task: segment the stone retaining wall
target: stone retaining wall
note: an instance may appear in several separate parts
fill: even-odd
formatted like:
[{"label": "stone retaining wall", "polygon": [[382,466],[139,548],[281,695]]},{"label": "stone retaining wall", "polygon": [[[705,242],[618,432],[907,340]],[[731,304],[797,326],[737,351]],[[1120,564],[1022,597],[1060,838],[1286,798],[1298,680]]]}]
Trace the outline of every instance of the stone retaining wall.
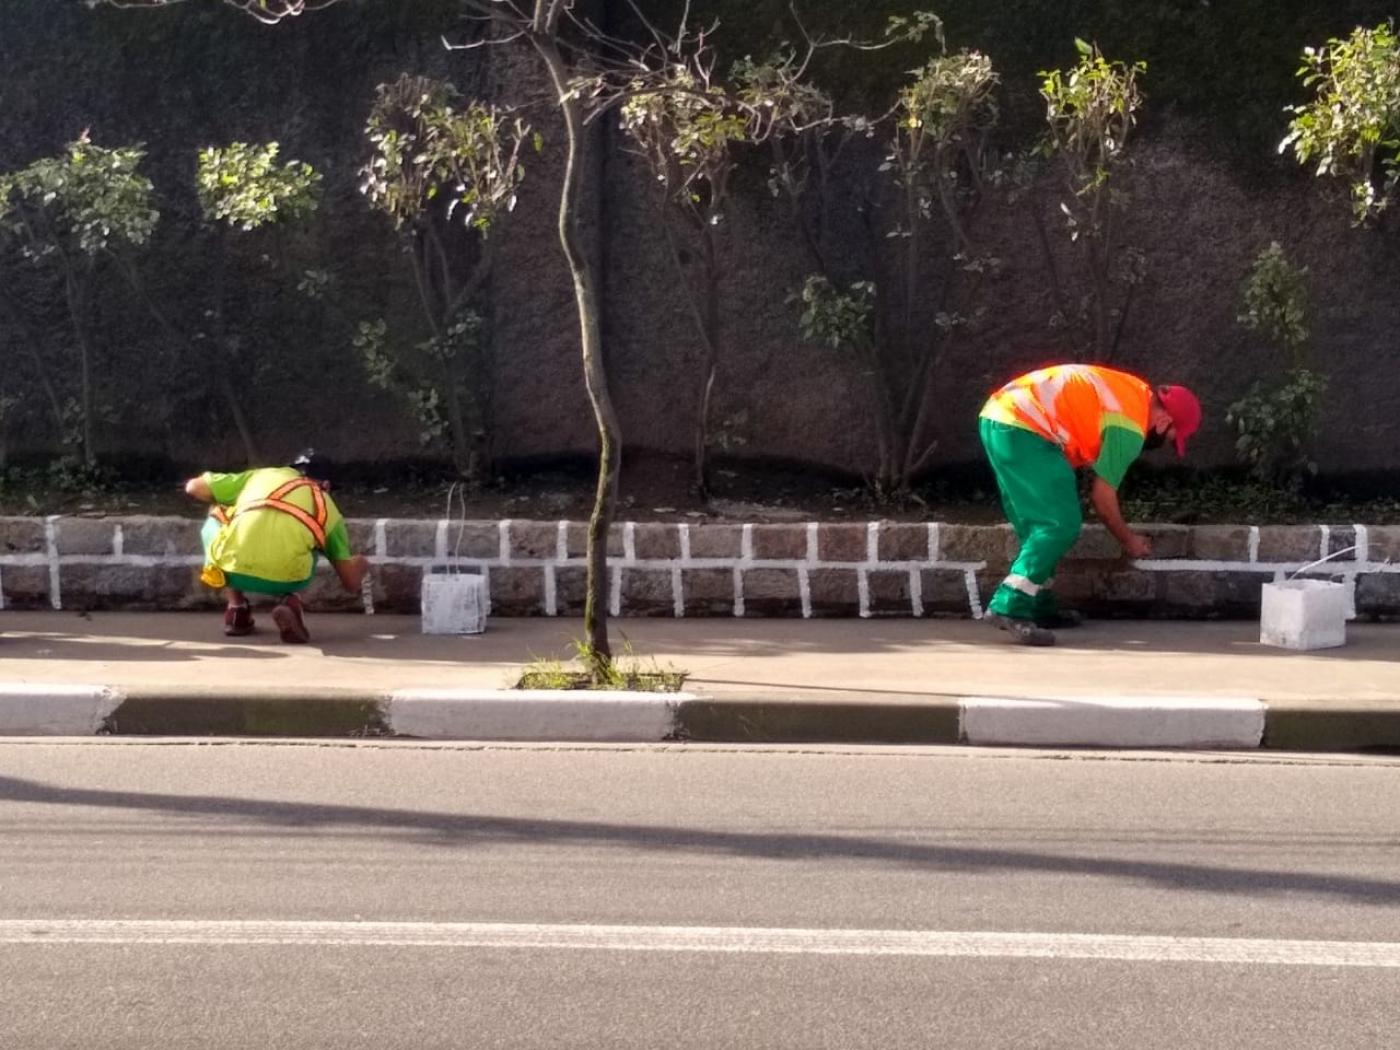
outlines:
[{"label": "stone retaining wall", "polygon": [[[790,617],[977,616],[1014,556],[1017,541],[1007,527],[873,522],[784,524],[619,523],[610,534],[611,608],[614,615]],[[1284,576],[1326,555],[1354,549],[1307,573],[1346,582],[1359,615],[1400,615],[1400,526],[1146,526],[1155,548],[1153,559],[1127,563],[1103,527],[1090,526],[1063,565],[1055,586],[1068,604],[1099,616],[1211,618],[1257,616],[1261,584]],[[200,520],[178,518],[0,518],[0,600],[5,607],[81,609],[190,609],[217,606],[218,596],[198,583]],[[578,522],[393,520],[350,520],[351,544],[374,560],[373,606],[381,611],[416,612],[422,574],[455,569],[486,575],[496,616],[576,616],[583,607],[585,526]],[[314,609],[359,610],[361,598],[344,595],[324,565],[307,597]]]}]

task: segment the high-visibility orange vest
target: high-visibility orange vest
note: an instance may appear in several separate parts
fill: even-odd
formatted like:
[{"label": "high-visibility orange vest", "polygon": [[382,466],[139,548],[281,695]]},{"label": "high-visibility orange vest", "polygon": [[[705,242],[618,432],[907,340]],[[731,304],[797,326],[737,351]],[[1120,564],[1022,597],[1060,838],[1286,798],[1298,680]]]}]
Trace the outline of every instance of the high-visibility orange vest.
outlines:
[{"label": "high-visibility orange vest", "polygon": [[[311,532],[318,548],[324,550],[326,544],[328,515],[324,494],[319,484],[307,478],[302,477],[290,480],[279,487],[263,499],[238,506],[231,515],[222,507],[215,507],[213,515],[224,524],[228,524],[235,518],[250,511],[264,509],[273,509],[293,516]],[[308,488],[312,497],[314,513],[310,513],[285,498],[293,492],[302,488]]]},{"label": "high-visibility orange vest", "polygon": [[1104,428],[1115,424],[1145,434],[1149,424],[1152,387],[1145,381],[1128,373],[1096,365],[1070,364],[1043,368],[1014,379],[991,397],[981,412],[981,417],[1028,429],[1060,447],[1074,468],[1086,467],[1098,460]]}]

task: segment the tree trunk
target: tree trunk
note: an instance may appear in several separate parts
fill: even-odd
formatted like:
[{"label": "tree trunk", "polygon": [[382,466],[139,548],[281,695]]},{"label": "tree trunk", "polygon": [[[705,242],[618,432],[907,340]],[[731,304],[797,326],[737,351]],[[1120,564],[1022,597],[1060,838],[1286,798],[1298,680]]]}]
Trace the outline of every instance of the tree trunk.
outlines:
[{"label": "tree trunk", "polygon": [[88,291],[86,285],[92,269],[89,265],[87,272],[79,275],[70,268],[65,272],[65,290],[70,316],[79,353],[80,365],[81,446],[84,464],[90,468],[96,466],[93,420],[93,399],[91,350],[88,328]]},{"label": "tree trunk", "polygon": [[582,119],[579,101],[570,94],[568,69],[553,32],[533,32],[530,41],[547,67],[567,134],[566,167],[561,191],[558,222],[559,237],[573,280],[579,323],[584,377],[599,436],[599,466],[594,504],[587,533],[587,589],[584,614],[585,639],[595,675],[609,667],[612,659],[608,633],[608,589],[607,540],[616,501],[621,454],[620,427],[610,395],[602,348],[600,314],[592,265],[582,247],[577,212],[580,190]]},{"label": "tree trunk", "polygon": [[452,443],[452,450],[454,465],[459,476],[467,481],[476,482],[473,450],[466,411],[463,406],[463,397],[460,395],[449,365],[444,365],[445,398]]},{"label": "tree trunk", "polygon": [[1107,363],[1112,359],[1112,353],[1110,332],[1109,301],[1110,287],[1105,275],[1096,261],[1090,265],[1093,271],[1094,299],[1094,330],[1095,356],[1100,362]]},{"label": "tree trunk", "polygon": [[702,317],[703,375],[696,415],[694,466],[696,491],[701,498],[707,498],[710,490],[709,452],[710,436],[710,419],[719,359],[719,335],[720,317],[718,260],[711,228],[707,227],[701,234],[704,256],[705,298]]},{"label": "tree trunk", "polygon": [[0,305],[3,305],[11,325],[18,329],[19,338],[35,370],[35,375],[44,394],[57,432],[61,437],[65,423],[62,403],[40,352],[38,340],[32,328],[21,315],[20,308],[3,295],[0,289]]},{"label": "tree trunk", "polygon": [[[409,254],[423,315],[433,339],[437,341],[441,350],[453,321],[448,266],[442,245],[432,226],[414,230]],[[458,475],[465,480],[476,480],[472,439],[456,376],[450,361],[440,355],[429,366],[436,364],[438,390],[447,418],[453,464]],[[440,271],[440,288],[433,278],[435,259]]]},{"label": "tree trunk", "polygon": [[227,356],[227,335],[225,301],[228,259],[228,247],[224,234],[218,232],[214,249],[216,256],[213,288],[214,330],[212,342],[214,358],[211,364],[216,375],[219,392],[225,402],[243,447],[246,464],[250,468],[259,465],[260,458],[252,430],[229,372]]},{"label": "tree trunk", "polygon": [[259,452],[248,420],[244,412],[235,387],[222,361],[216,363],[219,389],[229,411],[243,446],[246,463],[248,467],[255,467],[261,462]]},{"label": "tree trunk", "polygon": [[1072,331],[1072,316],[1070,307],[1065,297],[1057,263],[1046,225],[1043,213],[1043,206],[1038,190],[1032,189],[1028,199],[1028,207],[1037,235],[1055,313],[1059,316],[1064,332]]},{"label": "tree trunk", "polygon": [[886,384],[876,343],[872,342],[856,348],[864,360],[870,406],[875,424],[877,448],[877,467],[873,481],[873,487],[877,496],[882,498],[889,494],[891,479],[895,477],[894,448],[896,437],[896,423],[893,407]]},{"label": "tree trunk", "polygon": [[694,455],[694,479],[697,495],[702,499],[707,499],[710,493],[709,478],[709,430],[708,421],[710,414],[717,374],[717,364],[712,355],[705,363],[706,370],[697,407],[697,414]]}]

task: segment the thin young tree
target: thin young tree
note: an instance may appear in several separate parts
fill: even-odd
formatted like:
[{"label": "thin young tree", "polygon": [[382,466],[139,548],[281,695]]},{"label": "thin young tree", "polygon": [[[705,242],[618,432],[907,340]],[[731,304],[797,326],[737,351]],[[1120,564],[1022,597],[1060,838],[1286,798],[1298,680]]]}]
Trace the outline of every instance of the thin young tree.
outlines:
[{"label": "thin young tree", "polygon": [[96,374],[95,294],[104,264],[120,256],[123,251],[146,244],[160,218],[154,205],[152,183],[137,170],[145,152],[137,146],[108,149],[94,145],[86,133],[58,155],[37,160],[23,169],[0,176],[0,235],[8,238],[26,258],[41,266],[52,267],[60,278],[78,359],[78,406],[81,455],[86,468],[96,467]]},{"label": "thin young tree", "polygon": [[[795,65],[784,55],[744,72],[748,80],[775,92],[782,133],[773,139],[772,187],[786,198],[815,268],[797,295],[803,335],[848,356],[875,432],[876,457],[869,483],[879,499],[903,497],[938,449],[931,391],[933,372],[960,332],[973,324],[980,284],[997,263],[978,252],[973,234],[993,170],[988,140],[997,118],[995,95],[999,80],[988,58],[973,50],[947,51],[940,21],[928,14],[914,20],[893,20],[889,36],[900,42],[934,34],[938,53],[915,71],[888,114],[836,118],[828,95],[790,73]],[[840,269],[832,229],[838,205],[831,185],[837,159],[859,138],[873,138],[888,126],[887,146],[877,169],[868,173],[869,195],[854,209],[865,218],[867,273],[852,281]],[[882,257],[895,280],[885,283],[875,279]]]},{"label": "thin young tree", "polygon": [[[1067,70],[1043,71],[1040,93],[1046,104],[1047,134],[1041,151],[1056,166],[1063,190],[1059,206],[1070,241],[1081,251],[1088,287],[1086,301],[1092,354],[1101,361],[1112,361],[1123,334],[1135,289],[1143,277],[1144,261],[1141,252],[1120,245],[1120,227],[1129,196],[1121,184],[1129,162],[1128,148],[1143,100],[1138,80],[1146,71],[1146,63],[1108,61],[1096,45],[1077,39],[1078,62]],[[1045,247],[1053,287],[1063,289],[1048,242]],[[1057,312],[1067,320],[1082,312],[1062,302]]]},{"label": "thin young tree", "polygon": [[1280,244],[1273,242],[1258,254],[1244,286],[1242,309],[1237,319],[1242,326],[1262,337],[1282,360],[1278,375],[1255,382],[1244,397],[1228,406],[1227,421],[1236,431],[1236,450],[1258,480],[1287,489],[1299,489],[1306,477],[1317,473],[1310,451],[1317,432],[1327,378],[1312,367],[1310,352],[1308,269],[1291,263]]},{"label": "thin young tree", "polygon": [[207,147],[199,151],[196,179],[205,235],[210,244],[214,267],[206,311],[212,328],[200,342],[206,345],[218,388],[238,431],[249,465],[260,463],[257,438],[238,390],[238,380],[252,371],[249,365],[251,353],[244,334],[235,332],[230,325],[228,304],[230,272],[239,242],[311,216],[318,206],[320,175],[308,163],[297,160],[278,162],[279,144],[275,142],[255,144],[235,142],[223,147]]},{"label": "thin young tree", "polygon": [[1392,21],[1371,28],[1357,27],[1348,37],[1330,39],[1323,47],[1305,47],[1298,76],[1314,97],[1288,109],[1292,116],[1288,133],[1279,147],[1281,154],[1291,150],[1300,164],[1315,165],[1315,174],[1342,180],[1348,189],[1356,224],[1375,224],[1387,213],[1400,190],[1400,39]]},{"label": "thin young tree", "polygon": [[379,86],[365,129],[372,156],[362,170],[361,189],[374,209],[391,218],[409,260],[428,338],[410,347],[389,339],[385,323],[362,323],[357,339],[377,386],[405,386],[428,436],[446,430],[458,475],[474,483],[491,470],[491,369],[484,332],[481,296],[492,272],[499,226],[513,209],[526,172],[520,156],[526,140],[541,141],[522,120],[481,102],[463,100],[453,84],[403,73],[395,82]]},{"label": "thin young tree", "polygon": [[[243,278],[237,268],[239,248],[247,239],[265,249],[267,232],[309,217],[317,209],[321,176],[307,163],[295,160],[278,163],[279,143],[233,143],[223,147],[207,147],[198,151],[195,183],[200,209],[200,255],[209,260],[208,280],[199,280],[199,292],[190,298],[198,316],[181,315],[177,304],[151,287],[135,260],[125,253],[115,258],[122,276],[173,348],[186,352],[213,381],[214,392],[223,402],[238,435],[247,465],[257,465],[261,460],[254,427],[239,390],[240,382],[256,371],[249,333],[230,323],[230,283]],[[278,269],[280,252],[260,251],[252,269],[264,272]]]},{"label": "thin young tree", "polygon": [[[659,72],[634,77],[621,108],[621,127],[650,172],[655,185],[660,221],[671,261],[692,318],[702,352],[693,434],[693,485],[702,498],[709,494],[712,404],[720,365],[726,356],[722,303],[722,242],[730,225],[725,219],[740,145],[750,140],[754,125],[732,94],[714,80],[714,64],[701,33],[697,52],[688,56],[672,55]],[[685,259],[693,255],[700,261],[695,279],[688,274]]]}]

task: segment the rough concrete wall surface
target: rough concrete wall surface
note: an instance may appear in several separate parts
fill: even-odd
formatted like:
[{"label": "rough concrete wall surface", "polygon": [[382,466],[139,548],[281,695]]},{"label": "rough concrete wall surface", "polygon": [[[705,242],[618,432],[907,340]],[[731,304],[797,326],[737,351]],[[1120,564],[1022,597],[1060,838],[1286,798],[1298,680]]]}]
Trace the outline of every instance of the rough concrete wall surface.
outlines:
[{"label": "rough concrete wall surface", "polygon": [[[1233,462],[1233,436],[1225,422],[1226,409],[1257,380],[1281,378],[1287,364],[1276,350],[1238,324],[1243,283],[1258,252],[1277,239],[1295,263],[1309,267],[1313,361],[1332,381],[1324,400],[1317,459],[1326,471],[1394,469],[1393,449],[1400,441],[1400,377],[1375,365],[1376,351],[1393,345],[1400,303],[1388,290],[1397,264],[1395,239],[1353,230],[1345,213],[1307,184],[1250,181],[1167,136],[1139,147],[1121,239],[1145,252],[1146,278],[1133,295],[1115,364],[1162,382],[1184,382],[1201,394],[1206,424],[1192,451],[1192,463],[1209,467]],[[853,362],[839,352],[802,343],[795,307],[787,301],[807,270],[781,202],[750,192],[736,201],[726,256],[730,276],[723,289],[726,323],[734,346],[721,368],[717,418],[749,406],[741,454],[811,461],[855,472],[870,471],[875,441]],[[656,228],[646,177],[630,165],[614,163],[609,174],[610,355],[629,442],[683,454],[688,450],[689,431],[699,347]],[[936,463],[964,463],[980,458],[975,420],[986,394],[1020,371],[1082,356],[1071,333],[1054,327],[1046,265],[1028,203],[1003,199],[989,203],[978,227],[983,250],[1003,261],[1003,270],[975,301],[985,312],[977,326],[940,353],[928,397],[939,445]],[[1069,284],[1076,274],[1076,250],[1063,231],[1054,186],[1045,181],[1038,189],[1061,283]],[[936,287],[930,280],[923,309],[930,324]],[[850,242],[847,265],[859,269],[862,249]],[[889,278],[878,260],[865,275]]]},{"label": "rough concrete wall surface", "polygon": [[[387,460],[419,453],[418,426],[403,398],[371,389],[350,345],[355,322],[383,317],[405,343],[424,338],[408,270],[388,224],[355,191],[366,148],[360,135],[375,86],[406,70],[451,78],[465,91],[511,103],[547,101],[536,61],[524,50],[445,52],[432,13],[407,14],[408,5],[342,5],[271,31],[201,4],[150,14],[31,2],[0,5],[0,86],[0,170],[10,170],[56,150],[86,127],[103,146],[144,141],[165,219],[142,265],[148,284],[193,334],[208,261],[199,257],[190,174],[195,149],[218,141],[278,139],[284,156],[308,159],[327,173],[324,209],[293,242],[298,265],[326,267],[335,275],[338,313],[255,281],[260,242],[242,260],[249,331],[236,370],[263,449],[273,459],[311,441],[340,460]],[[1276,353],[1237,324],[1241,284],[1257,251],[1275,239],[1310,272],[1314,365],[1330,378],[1317,457],[1323,470],[1391,469],[1400,433],[1400,372],[1376,365],[1400,325],[1395,234],[1352,230],[1347,209],[1292,165],[1262,175],[1225,166],[1189,140],[1195,126],[1155,110],[1149,135],[1138,141],[1122,242],[1145,251],[1147,278],[1135,294],[1117,363],[1199,388],[1209,414],[1194,462],[1218,465],[1233,456],[1224,411],[1253,381],[1282,371]],[[721,364],[714,419],[733,420],[731,448],[740,457],[793,460],[868,473],[874,440],[852,363],[838,352],[801,343],[790,295],[809,269],[785,206],[765,188],[765,158],[749,157],[739,173],[720,245],[727,275],[721,292],[727,352]],[[698,384],[696,333],[679,288],[694,272],[675,275],[653,205],[653,183],[620,148],[617,130],[594,122],[584,166],[584,226],[600,265],[607,356],[627,447],[689,453]],[[530,153],[519,207],[500,231],[500,253],[487,305],[494,362],[496,451],[505,458],[594,453],[596,444],[581,376],[574,300],[554,229],[563,135],[549,104],[527,109],[546,142],[542,154]],[[976,409],[987,391],[1022,368],[1077,355],[1072,338],[1052,327],[1048,272],[1028,203],[998,197],[978,222],[978,238],[1006,267],[981,298],[981,326],[939,356],[929,400],[943,465],[976,460]],[[99,429],[109,455],[141,452],[218,465],[238,461],[239,450],[219,399],[202,393],[209,369],[188,346],[164,345],[132,297],[104,284],[96,372],[104,411],[124,417]],[[884,217],[863,234],[845,185],[837,187],[841,278],[892,281]],[[71,340],[52,290],[23,305],[67,396]],[[1038,195],[1060,273],[1069,284],[1076,250],[1061,228],[1055,189],[1046,181]],[[53,451],[58,440],[42,411],[8,434],[11,451]],[[847,157],[846,181],[879,165],[879,141]],[[23,369],[19,329],[4,322],[0,344]],[[933,281],[915,311],[926,326],[936,308]],[[443,33],[461,29],[449,5],[439,5]],[[151,397],[162,381],[180,396]],[[162,61],[132,61],[143,46]],[[929,238],[930,261],[941,252],[936,233]]]},{"label": "rough concrete wall surface", "polygon": [[[609,539],[611,612],[620,616],[828,617],[978,616],[1015,556],[1016,540],[1008,527],[877,522],[758,524],[618,523]],[[1305,569],[1308,577],[1337,579],[1346,585],[1347,601],[1359,616],[1400,615],[1400,526],[1145,526],[1155,548],[1153,559],[1127,563],[1102,527],[1090,526],[1062,565],[1055,587],[1068,604],[1101,616],[1212,618],[1258,616],[1262,585]],[[92,610],[213,608],[219,596],[199,583],[199,521],[181,518],[13,518],[0,518],[0,599],[6,607]],[[463,571],[485,576],[495,616],[581,616],[585,586],[585,526],[582,522],[403,520],[349,521],[352,544],[374,562],[372,609],[416,613],[424,573]],[[306,595],[316,610],[356,611],[365,608],[361,596],[344,595],[325,565]],[[1336,556],[1324,565],[1306,568],[1327,554]]]}]

